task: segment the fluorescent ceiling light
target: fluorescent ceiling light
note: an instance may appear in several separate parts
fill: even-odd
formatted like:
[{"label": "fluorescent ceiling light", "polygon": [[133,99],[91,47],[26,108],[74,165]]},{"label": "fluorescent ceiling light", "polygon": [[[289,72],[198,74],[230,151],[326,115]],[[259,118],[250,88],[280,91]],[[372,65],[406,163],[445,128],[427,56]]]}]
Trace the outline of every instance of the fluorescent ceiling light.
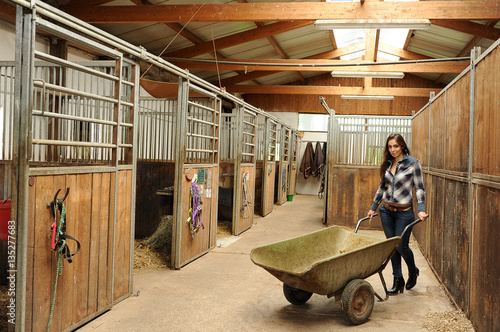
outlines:
[{"label": "fluorescent ceiling light", "polygon": [[383,78],[390,78],[401,79],[405,76],[403,72],[379,72],[371,71],[367,72],[357,71],[354,72],[350,71],[332,71],[331,73],[332,77],[349,77],[362,78],[366,77]]},{"label": "fluorescent ceiling light", "polygon": [[316,20],[315,24],[316,30],[350,29],[388,29],[392,28],[403,29],[428,29],[431,23],[429,19],[339,19],[335,20]]},{"label": "fluorescent ceiling light", "polygon": [[394,96],[381,95],[341,95],[341,99],[353,99],[372,100],[393,100],[394,98]]}]

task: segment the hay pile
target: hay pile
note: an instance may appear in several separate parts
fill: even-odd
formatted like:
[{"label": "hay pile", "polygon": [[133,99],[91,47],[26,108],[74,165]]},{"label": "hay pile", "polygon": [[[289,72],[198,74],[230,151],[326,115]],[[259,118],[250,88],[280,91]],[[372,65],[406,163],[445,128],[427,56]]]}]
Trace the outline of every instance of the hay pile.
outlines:
[{"label": "hay pile", "polygon": [[218,221],[217,226],[217,239],[219,239],[228,237],[232,235],[232,222],[230,221]]},{"label": "hay pile", "polygon": [[161,221],[157,229],[150,237],[143,240],[135,240],[134,261],[134,269],[155,268],[162,268],[170,266],[172,237],[172,228],[173,218],[172,214],[167,216],[162,216]]},{"label": "hay pile", "polygon": [[467,318],[463,312],[457,310],[455,311],[440,312],[428,313],[426,316],[426,321],[422,325],[427,331],[436,332],[475,332],[474,328],[471,322]]}]

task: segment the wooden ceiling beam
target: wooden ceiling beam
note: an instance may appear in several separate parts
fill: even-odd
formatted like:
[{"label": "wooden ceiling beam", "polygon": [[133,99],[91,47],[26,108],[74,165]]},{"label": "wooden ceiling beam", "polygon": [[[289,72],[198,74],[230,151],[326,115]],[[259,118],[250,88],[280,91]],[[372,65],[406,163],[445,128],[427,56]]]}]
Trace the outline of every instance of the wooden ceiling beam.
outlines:
[{"label": "wooden ceiling beam", "polygon": [[431,20],[432,24],[450,29],[479,37],[488,39],[492,40],[496,40],[500,38],[500,29],[497,29],[493,26],[485,25],[477,23],[465,21],[436,20]]},{"label": "wooden ceiling beam", "polygon": [[[406,2],[366,2],[362,4],[358,2],[304,2],[282,3],[242,3],[220,4],[185,5],[113,6],[87,6],[66,8],[67,13],[90,23],[140,23],[163,22],[225,22],[257,21],[261,22],[282,21],[307,21],[319,19],[432,19],[441,20],[489,20],[500,19],[500,1],[428,1]],[[198,9],[203,6],[203,10]]]},{"label": "wooden ceiling beam", "polygon": [[313,21],[305,21],[303,22],[280,22],[263,26],[263,27],[253,29],[217,39],[200,44],[167,53],[166,56],[171,57],[184,57],[188,58],[212,52],[214,51],[214,41],[215,43],[215,49],[218,50],[230,47],[263,38],[309,25],[313,24]]},{"label": "wooden ceiling beam", "polygon": [[[266,63],[261,60],[252,60],[253,64],[249,64],[247,59],[243,64],[236,63],[232,60],[233,63],[227,64],[219,62],[216,67],[215,62],[208,63],[204,62],[176,61],[172,60],[168,60],[177,66],[191,70],[221,70],[261,71],[306,71],[313,72],[342,71],[373,71],[398,72],[400,71],[410,73],[461,73],[470,63],[466,61],[450,62],[408,63],[377,65],[362,65],[359,60],[356,65],[350,66],[335,66],[333,62],[330,67],[325,63],[321,66],[304,66],[300,64],[293,65],[291,62],[286,67],[278,64],[288,60],[279,60],[274,62],[275,66],[268,62],[266,66],[257,63]],[[306,60],[299,60],[303,62]]]},{"label": "wooden ceiling beam", "polygon": [[[317,54],[315,55],[304,58],[305,59],[326,59],[339,58],[340,56],[350,54],[364,49],[364,43],[358,43],[347,46],[334,50]],[[243,75],[235,76],[225,79],[221,81],[222,86],[238,84],[247,81],[274,74],[279,73],[275,71],[253,71]]]},{"label": "wooden ceiling beam", "polygon": [[409,51],[392,46],[388,44],[382,43],[380,43],[379,47],[379,51],[389,54],[393,55],[398,56],[403,59],[410,60],[430,59],[432,58],[421,54]]},{"label": "wooden ceiling beam", "polygon": [[260,86],[240,85],[233,86],[227,86],[225,90],[231,93],[252,94],[282,94],[305,95],[389,95],[403,97],[429,97],[431,92],[439,93],[442,90],[438,88],[402,88],[380,87],[366,87],[368,88],[358,87],[332,86],[312,86],[282,85]]}]

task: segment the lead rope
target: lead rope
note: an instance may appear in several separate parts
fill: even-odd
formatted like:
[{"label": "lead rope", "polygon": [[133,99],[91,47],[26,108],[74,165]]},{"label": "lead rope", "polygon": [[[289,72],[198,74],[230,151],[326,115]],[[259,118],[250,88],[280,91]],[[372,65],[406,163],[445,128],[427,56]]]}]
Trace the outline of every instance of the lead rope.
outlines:
[{"label": "lead rope", "polygon": [[[53,295],[51,305],[49,319],[46,331],[49,332],[53,316],[53,311],[54,311],[56,295],[58,282],[58,278],[62,273],[62,266],[63,250],[66,243],[64,239],[62,241],[62,245],[56,249],[57,255],[57,264],[55,280]],[[61,214],[60,218],[59,225],[56,232],[55,243],[57,244],[59,241],[60,235],[63,234],[62,230],[65,223],[66,209],[64,203],[61,203],[62,207],[61,208]],[[53,219],[56,219],[55,215]]]}]

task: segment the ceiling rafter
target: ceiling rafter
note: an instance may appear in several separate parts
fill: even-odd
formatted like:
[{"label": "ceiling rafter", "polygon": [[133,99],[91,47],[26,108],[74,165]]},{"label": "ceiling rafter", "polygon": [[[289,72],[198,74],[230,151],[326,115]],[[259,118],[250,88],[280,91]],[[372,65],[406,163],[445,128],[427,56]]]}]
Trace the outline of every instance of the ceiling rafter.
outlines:
[{"label": "ceiling rafter", "polygon": [[263,86],[236,85],[226,87],[227,91],[232,93],[253,94],[283,94],[306,95],[343,95],[347,94],[352,95],[389,95],[401,97],[429,97],[431,92],[439,93],[442,90],[438,88],[402,88],[380,87],[356,87],[334,86],[311,86],[293,85]]},{"label": "ceiling rafter", "polygon": [[[221,70],[270,71],[298,71],[325,72],[334,70],[339,71],[385,71],[390,72],[401,71],[411,73],[460,73],[469,66],[469,61],[443,62],[413,63],[404,63],[379,64],[375,65],[368,61],[367,64],[363,64],[364,60],[351,62],[352,66],[345,65],[350,61],[334,60],[316,60],[319,62],[308,62],[304,59],[300,60],[231,60],[231,63],[220,62],[216,64],[215,62],[200,62],[187,60],[180,60],[168,59],[174,64],[192,70],[216,70],[216,66]],[[316,64],[322,66],[309,66],[309,64]],[[342,63],[342,67],[337,65]]]},{"label": "ceiling rafter", "polygon": [[[343,55],[354,53],[360,51],[364,49],[364,43],[356,43],[331,51],[321,53],[311,56],[304,58],[305,59],[331,59],[338,58]],[[278,73],[277,71],[254,71],[248,73],[244,75],[236,76],[232,77],[222,80],[222,85],[232,85],[244,82],[249,80],[266,76]]]},{"label": "ceiling rafter", "polygon": [[[480,40],[482,38],[478,36],[474,36],[471,40],[462,50],[457,56],[458,57],[464,56],[469,53]],[[434,82],[435,84],[439,84],[446,76],[447,73],[442,73]],[[486,27],[491,27],[495,26],[498,22],[498,20],[494,20],[487,23]]]},{"label": "ceiling rafter", "polygon": [[[466,20],[489,20],[500,19],[500,10],[499,1],[480,1],[433,1],[397,2],[338,2],[256,3],[208,4],[198,5],[148,5],[139,7],[135,6],[98,6],[69,7],[65,10],[70,14],[90,23],[136,23],[159,22],[186,22],[190,20],[194,22],[228,22],[257,21],[261,22],[284,21],[307,21],[319,19],[384,19],[388,18],[409,19]],[[204,9],[197,13],[201,5]]]},{"label": "ceiling rafter", "polygon": [[384,43],[380,43],[379,46],[379,51],[389,54],[397,56],[403,59],[412,60],[428,59],[432,59],[431,57],[420,54],[415,52],[409,51],[405,49],[400,49],[396,47]]},{"label": "ceiling rafter", "polygon": [[[276,40],[273,36],[268,36],[267,39],[271,45],[280,56],[284,59],[289,59],[289,57]],[[297,77],[303,82],[305,82],[305,78],[299,73],[301,72],[294,72]],[[258,26],[256,27],[260,27],[264,26],[264,24],[260,22],[253,22]],[[240,3],[247,3],[247,1],[245,0],[237,0],[239,4]]]},{"label": "ceiling rafter", "polygon": [[488,24],[485,25],[473,22],[465,21],[436,20],[431,20],[431,24],[451,29],[457,31],[473,35],[477,37],[486,38],[492,40],[496,40],[500,38],[500,29],[494,28],[495,24],[492,25]]},{"label": "ceiling rafter", "polygon": [[[179,23],[170,23],[166,22],[168,23],[163,23],[171,29],[175,31],[191,42],[196,45],[203,44],[204,41],[184,26]],[[147,0],[129,0],[138,6],[149,5],[153,5]],[[219,52],[215,51],[208,53],[216,58],[221,59],[226,59],[228,58]],[[256,80],[251,80],[252,83],[256,85],[260,85]],[[237,74],[241,74],[241,72],[237,72]]]}]

